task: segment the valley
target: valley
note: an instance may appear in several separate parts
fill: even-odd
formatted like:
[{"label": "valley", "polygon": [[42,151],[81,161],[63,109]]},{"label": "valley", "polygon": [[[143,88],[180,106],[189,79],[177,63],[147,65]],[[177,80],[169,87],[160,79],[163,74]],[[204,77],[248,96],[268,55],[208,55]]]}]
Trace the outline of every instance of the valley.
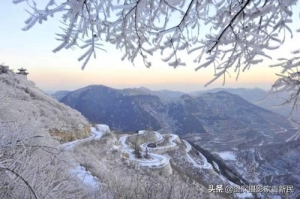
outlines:
[{"label": "valley", "polygon": [[[208,188],[207,182],[226,184],[223,179],[231,179],[229,183],[244,181],[244,184],[252,184],[275,185],[292,183],[296,190],[299,186],[299,178],[298,167],[293,165],[297,164],[299,155],[295,155],[300,148],[295,147],[287,151],[281,149],[272,146],[281,146],[286,147],[295,145],[293,140],[298,130],[297,123],[291,122],[284,117],[250,103],[237,95],[222,91],[214,93],[204,93],[198,96],[172,92],[169,98],[161,92],[157,93],[144,89],[129,89],[119,90],[100,85],[93,85],[66,94],[60,101],[76,109],[92,121],[96,123],[100,121],[110,126],[112,130],[121,134],[125,132],[131,133],[122,137],[120,141],[129,155],[129,159],[134,159],[134,147],[126,141],[139,129],[151,129],[164,136],[160,137],[154,136],[141,146],[141,165],[155,168],[169,165],[188,176],[194,177]],[[144,158],[146,146],[150,142],[159,142],[168,133],[171,137],[171,142],[166,141],[164,147],[170,147],[167,158],[158,154],[153,155],[149,150],[148,160]],[[294,156],[293,160],[285,158],[281,161],[274,157],[267,161],[262,157],[263,151],[271,147],[273,154],[282,154],[281,157],[288,156]],[[183,139],[181,144],[174,146],[173,139],[178,140],[173,133]],[[239,177],[239,181],[227,175],[229,171]],[[215,177],[206,174],[205,169],[217,174]],[[89,97],[91,93],[98,93],[93,98]],[[179,149],[185,153],[179,152],[171,149]],[[190,150],[189,143],[194,147]],[[158,146],[157,151],[163,150]],[[300,194],[296,191],[295,195]]]},{"label": "valley", "polygon": [[[2,91],[0,95],[0,128],[1,144],[0,168],[20,173],[27,179],[32,189],[25,186],[21,189],[16,189],[22,180],[11,181],[12,175],[0,171],[2,185],[10,185],[1,191],[1,198],[9,198],[12,189],[16,196],[26,195],[30,198],[33,193],[42,198],[50,198],[44,193],[49,193],[57,198],[73,198],[74,194],[82,198],[102,199],[117,198],[127,198],[138,199],[142,198],[203,199],[274,197],[285,198],[285,194],[277,192],[261,194],[250,191],[250,185],[265,186],[293,185],[294,193],[288,193],[290,198],[299,196],[299,140],[294,140],[297,130],[296,123],[292,123],[284,117],[250,103],[238,96],[223,91],[195,96],[173,92],[170,99],[160,91],[157,96],[145,89],[129,89],[119,90],[100,85],[89,86],[72,92],[59,92],[60,102],[46,95],[31,82],[11,72],[0,76]],[[235,193],[225,193],[226,186],[236,189]],[[41,181],[45,184],[41,189]]]}]

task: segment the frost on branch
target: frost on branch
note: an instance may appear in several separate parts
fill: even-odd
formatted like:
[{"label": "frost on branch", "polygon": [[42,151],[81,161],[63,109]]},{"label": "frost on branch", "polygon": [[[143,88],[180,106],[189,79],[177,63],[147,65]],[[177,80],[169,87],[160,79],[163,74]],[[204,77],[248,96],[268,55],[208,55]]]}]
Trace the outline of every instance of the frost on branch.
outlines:
[{"label": "frost on branch", "polygon": [[289,138],[287,141],[289,141],[293,139],[296,140],[300,135],[300,126],[299,122],[293,121],[292,114],[294,110],[299,108],[300,102],[299,97],[300,99],[300,73],[299,69],[300,63],[300,55],[299,57],[300,52],[299,50],[295,50],[291,52],[292,56],[292,57],[288,59],[286,58],[280,58],[278,59],[279,63],[277,64],[271,65],[271,67],[281,67],[282,69],[281,74],[277,74],[279,78],[276,81],[272,86],[272,88],[270,92],[270,95],[272,95],[276,96],[281,93],[283,92],[287,92],[289,93],[289,97],[287,98],[283,104],[292,106],[292,110],[289,117],[296,128],[299,128],[295,135]]},{"label": "frost on branch", "polygon": [[69,165],[66,160],[66,156],[54,145],[52,145],[50,141],[47,145],[39,143],[39,139],[44,139],[44,136],[39,135],[35,137],[33,132],[35,127],[30,127],[18,126],[16,121],[0,121],[0,198],[4,199],[13,198],[29,198],[36,199],[41,198],[46,199],[55,198],[59,199],[68,198],[86,198],[88,192],[85,189],[76,178],[76,176],[71,176],[68,172]]},{"label": "frost on branch", "polygon": [[299,69],[300,63],[300,55],[299,57],[300,51],[298,50],[294,50],[296,51],[292,51],[292,53],[293,57],[288,59],[284,58],[280,58],[278,59],[279,63],[277,64],[271,65],[271,67],[279,67],[283,68],[281,74],[278,74],[278,80],[272,85],[271,94],[275,94],[283,92],[288,92],[291,96],[286,100],[284,104],[288,104],[292,105],[293,109],[298,108],[299,103],[300,87],[300,73]]},{"label": "frost on branch", "polygon": [[240,72],[248,69],[253,65],[260,64],[265,58],[271,59],[267,52],[278,49],[285,40],[286,36],[292,37],[293,33],[290,27],[293,13],[291,9],[297,6],[298,0],[218,0],[214,1],[208,0],[117,0],[113,1],[103,0],[70,0],[60,3],[50,0],[44,9],[38,9],[37,5],[34,0],[14,0],[15,3],[27,2],[30,9],[30,16],[26,23],[24,30],[28,30],[38,22],[41,23],[57,13],[63,13],[64,32],[58,34],[61,43],[54,52],[79,46],[85,50],[82,56],[77,60],[83,61],[82,69],[86,66],[91,56],[95,54],[96,47],[102,50],[99,42],[107,42],[112,44],[123,52],[122,60],[126,59],[133,62],[137,56],[142,56],[145,66],[150,67],[152,62],[148,59],[155,51],[160,51],[162,55],[162,60],[175,68],[181,65],[185,65],[185,60],[180,59],[179,52],[183,51],[193,55],[198,66],[196,70],[207,67],[215,67],[215,77],[207,85],[220,77],[224,77],[232,69],[238,79]]}]

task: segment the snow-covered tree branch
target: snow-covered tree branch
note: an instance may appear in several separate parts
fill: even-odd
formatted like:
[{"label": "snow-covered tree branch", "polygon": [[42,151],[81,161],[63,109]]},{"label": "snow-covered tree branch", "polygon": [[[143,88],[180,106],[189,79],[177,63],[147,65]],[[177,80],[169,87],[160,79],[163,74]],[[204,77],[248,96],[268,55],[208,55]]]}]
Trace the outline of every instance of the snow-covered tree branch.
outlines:
[{"label": "snow-covered tree branch", "polygon": [[300,94],[300,73],[299,69],[300,63],[299,50],[296,50],[292,52],[292,57],[288,59],[286,58],[280,58],[278,59],[279,63],[277,64],[271,65],[271,67],[281,67],[282,69],[282,74],[277,74],[279,78],[277,80],[272,86],[271,92],[270,93],[275,95],[277,94],[285,91],[290,93],[290,97],[286,100],[284,104],[288,104],[292,105],[293,109],[297,108],[300,102],[299,100]]},{"label": "snow-covered tree branch", "polygon": [[[57,34],[58,39],[61,43],[53,52],[76,47],[86,50],[78,60],[83,62],[82,69],[86,66],[91,56],[96,57],[96,49],[105,50],[102,43],[111,43],[125,54],[121,57],[134,63],[135,57],[142,56],[146,68],[151,66],[150,56],[157,51],[161,51],[163,61],[175,68],[186,63],[180,57],[181,51],[191,54],[197,64],[196,70],[207,67],[215,67],[215,76],[207,85],[221,77],[225,78],[230,69],[235,72],[237,79],[241,71],[245,71],[254,65],[260,64],[265,59],[271,59],[270,50],[277,50],[285,41],[287,36],[293,38],[293,31],[291,27],[293,11],[297,4],[298,0],[218,0],[214,1],[208,0],[115,0],[111,1],[105,0],[64,0],[60,3],[56,0],[50,0],[44,9],[40,9],[34,0],[13,0],[14,3],[27,3],[30,8],[30,17],[25,22],[24,30],[29,30],[37,23],[41,23],[57,13],[62,13],[64,27],[62,33]],[[281,75],[293,80],[296,73],[289,73],[286,68]],[[295,80],[289,82],[296,86],[300,85]],[[297,68],[300,62],[294,62],[292,66]],[[281,76],[277,82],[285,83]],[[292,57],[288,62],[297,59]],[[284,68],[285,65],[278,65]]]},{"label": "snow-covered tree branch", "polygon": [[32,136],[31,129],[21,128],[14,122],[5,122],[1,121],[0,126],[0,198],[32,198],[36,199],[41,198],[66,198],[66,194],[68,194],[67,198],[82,197],[84,198],[88,194],[81,182],[77,180],[76,176],[68,174],[68,169],[71,166],[63,160],[66,156],[62,154],[58,147],[50,145],[40,145],[38,140],[44,136]]}]

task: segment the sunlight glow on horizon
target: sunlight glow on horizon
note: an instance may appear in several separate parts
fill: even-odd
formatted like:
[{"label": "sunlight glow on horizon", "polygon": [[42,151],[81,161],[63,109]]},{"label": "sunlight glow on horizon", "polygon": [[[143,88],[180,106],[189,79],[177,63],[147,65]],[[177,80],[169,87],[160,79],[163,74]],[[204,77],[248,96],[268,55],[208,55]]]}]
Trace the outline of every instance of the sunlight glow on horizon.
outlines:
[{"label": "sunlight glow on horizon", "polygon": [[[1,57],[0,62],[10,66],[15,71],[19,68],[24,67],[29,71],[28,79],[34,81],[38,87],[46,91],[67,90],[73,90],[93,84],[101,84],[112,87],[117,88],[139,87],[144,86],[154,90],[165,89],[184,91],[191,91],[209,89],[218,87],[222,87],[223,78],[221,78],[207,87],[203,86],[213,78],[213,68],[205,69],[195,72],[194,70],[197,65],[191,62],[187,62],[187,66],[173,69],[159,59],[153,58],[153,66],[149,69],[144,66],[140,58],[138,57],[134,67],[129,61],[121,61],[122,53],[116,50],[111,46],[107,45],[108,53],[97,51],[97,60],[91,59],[84,72],[81,69],[81,63],[76,60],[83,52],[79,50],[63,50],[57,53],[51,51],[60,44],[55,40],[55,33],[60,32],[58,23],[55,18],[48,21],[41,25],[37,24],[34,28],[26,32],[21,30],[28,15],[20,5],[14,5],[11,1],[6,1],[0,8],[0,16],[3,20],[0,23],[3,30],[0,33],[1,42],[0,47],[0,53]],[[277,60],[271,61],[267,60],[259,65],[252,66],[249,71],[241,73],[237,82],[236,79],[236,74],[231,71],[231,78],[226,77],[226,82],[224,87],[245,87],[249,88],[258,87],[265,89],[269,89],[276,79],[276,74],[280,70],[276,68],[270,68],[267,66]],[[272,52],[272,56],[277,57],[281,55],[289,55],[289,51],[295,43],[300,43],[300,37],[298,36],[292,40],[288,40],[282,49]],[[195,56],[184,56],[185,59],[192,60]]]}]

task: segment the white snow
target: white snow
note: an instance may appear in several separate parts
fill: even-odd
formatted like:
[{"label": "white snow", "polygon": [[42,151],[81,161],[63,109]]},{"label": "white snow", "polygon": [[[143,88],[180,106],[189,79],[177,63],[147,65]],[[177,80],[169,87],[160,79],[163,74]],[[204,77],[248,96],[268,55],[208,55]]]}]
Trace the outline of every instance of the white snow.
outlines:
[{"label": "white snow", "polygon": [[139,133],[137,134],[143,134],[147,131],[143,130],[141,130],[137,132]]},{"label": "white snow", "polygon": [[[178,145],[174,142],[178,137],[178,135],[172,134],[168,134],[168,136],[172,136],[171,137],[169,140],[169,144],[165,146],[156,146],[155,148],[151,148],[151,151],[156,151],[164,149],[169,149],[174,147]],[[157,141],[154,143],[159,144],[162,143],[164,140],[164,136],[166,136],[166,135],[162,136],[162,135],[156,132],[154,133],[156,133]],[[143,143],[140,147],[141,147],[143,151],[146,151],[147,146],[149,143],[153,143],[154,142],[145,142],[147,143]],[[149,148],[148,149],[149,151]]]},{"label": "white snow", "polygon": [[211,164],[207,162],[207,160],[205,156],[199,152],[198,153],[201,158],[201,159],[203,162],[203,164],[200,164],[195,161],[188,153],[190,152],[192,147],[191,146],[186,140],[182,140],[186,146],[186,154],[188,161],[192,163],[194,167],[205,169],[211,169],[213,168]]},{"label": "white snow", "polygon": [[253,194],[249,192],[246,192],[242,193],[234,193],[234,195],[238,197],[240,199],[253,198]]},{"label": "white snow", "polygon": [[[151,153],[148,152],[149,158],[150,159],[142,158],[136,158],[134,154],[134,149],[133,149],[129,146],[126,143],[127,138],[133,135],[125,135],[121,137],[120,137],[119,141],[122,146],[123,150],[129,155],[129,160],[137,162],[140,165],[146,167],[154,167],[158,168],[166,166],[168,163],[169,165],[169,158],[166,157],[162,155]],[[157,140],[156,139],[156,143],[159,142],[163,142],[164,138],[163,137],[160,133],[156,132],[155,132]],[[142,157],[143,156],[145,156],[146,147],[148,143],[145,143],[141,145],[142,152],[141,150]],[[144,131],[139,131],[139,134],[143,134],[146,132]],[[170,139],[170,141],[173,141],[173,139]]]},{"label": "white snow", "polygon": [[156,143],[157,144],[159,144],[163,142],[164,140],[163,136],[159,133],[157,132],[153,132],[155,133],[157,138]]},{"label": "white snow", "polygon": [[216,162],[212,161],[214,166],[217,170],[217,171],[221,172],[220,171],[218,164]]},{"label": "white snow", "polygon": [[72,169],[70,173],[75,175],[85,184],[96,188],[96,186],[97,188],[100,184],[97,179],[97,178],[91,175],[90,172],[86,171],[84,167],[79,165],[77,166],[73,169]]},{"label": "white snow", "polygon": [[222,152],[218,152],[217,154],[224,160],[232,160],[232,161],[236,160],[236,156],[233,152],[229,151],[226,151]]},{"label": "white snow", "polygon": [[96,128],[91,126],[91,131],[92,135],[90,137],[79,140],[77,140],[70,142],[62,144],[61,147],[65,150],[70,150],[76,145],[80,143],[81,143],[93,140],[100,139],[105,133],[105,132],[109,130],[109,127],[107,125],[100,124],[96,125]]},{"label": "white snow", "polygon": [[198,152],[198,153],[201,157],[204,162],[202,166],[202,168],[207,169],[212,169],[213,168],[211,164],[209,163],[208,162],[206,158],[202,153]]},{"label": "white snow", "polygon": [[[101,124],[97,124],[96,127],[91,127],[91,131],[92,135],[90,137],[79,140],[77,140],[63,144],[60,146],[65,150],[70,150],[74,148],[77,144],[90,141],[93,140],[100,139],[106,132],[110,131],[109,127],[107,125]],[[99,185],[99,183],[96,177],[92,176],[90,172],[86,170],[83,166],[79,166],[78,162],[77,165],[75,168],[71,169],[70,173],[73,174],[77,175],[77,177],[85,184],[94,187],[98,187]]]},{"label": "white snow", "polygon": [[185,150],[187,153],[191,151],[191,146],[186,140],[182,140],[186,146],[186,150]]}]

